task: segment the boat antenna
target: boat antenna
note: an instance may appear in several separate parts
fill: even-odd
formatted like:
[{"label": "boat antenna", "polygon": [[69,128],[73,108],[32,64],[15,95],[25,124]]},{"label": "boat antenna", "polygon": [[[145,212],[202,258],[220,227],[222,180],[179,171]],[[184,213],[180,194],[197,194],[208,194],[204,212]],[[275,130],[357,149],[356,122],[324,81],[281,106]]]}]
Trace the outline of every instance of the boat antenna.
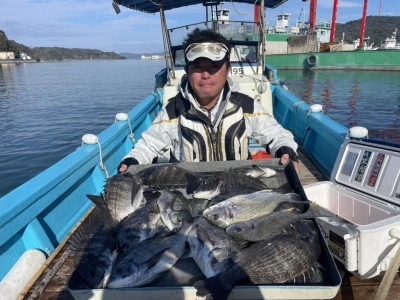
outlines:
[{"label": "boat antenna", "polygon": [[[261,0],[260,3],[260,25],[259,23],[260,30],[261,48],[260,53],[261,51],[261,65],[262,71],[265,66],[265,54],[264,56],[265,50],[266,39],[265,32],[265,11],[264,0]],[[258,72],[258,67],[259,63],[257,61],[257,74]]]}]

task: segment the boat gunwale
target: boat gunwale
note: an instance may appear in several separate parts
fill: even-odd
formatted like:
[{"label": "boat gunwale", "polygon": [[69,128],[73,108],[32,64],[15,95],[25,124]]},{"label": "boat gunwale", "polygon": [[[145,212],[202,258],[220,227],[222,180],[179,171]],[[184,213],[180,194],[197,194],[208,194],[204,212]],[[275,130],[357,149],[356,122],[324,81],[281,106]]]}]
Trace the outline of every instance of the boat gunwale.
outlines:
[{"label": "boat gunwale", "polygon": [[[61,195],[66,192],[76,180],[91,172],[99,163],[99,157],[100,153],[98,145],[83,145],[76,150],[1,198],[0,199],[0,246],[2,246],[13,236],[38,216],[57,199],[56,195]],[[130,132],[127,122],[115,122],[100,133],[98,137],[102,150],[103,158],[112,152],[115,147],[112,147],[116,140],[121,141],[127,138]],[[128,115],[132,125],[133,130],[139,128],[152,110],[158,105],[161,106],[162,96],[159,92],[153,92],[144,99],[128,112]],[[158,98],[155,104],[154,98]],[[105,160],[105,166],[109,165]],[[117,173],[115,169],[113,173]]]}]

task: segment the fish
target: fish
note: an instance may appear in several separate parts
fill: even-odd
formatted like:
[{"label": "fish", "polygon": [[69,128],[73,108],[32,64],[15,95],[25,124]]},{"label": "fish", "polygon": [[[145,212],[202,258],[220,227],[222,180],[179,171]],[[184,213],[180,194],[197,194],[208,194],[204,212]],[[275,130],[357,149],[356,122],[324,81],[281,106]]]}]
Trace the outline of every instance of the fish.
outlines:
[{"label": "fish", "polygon": [[233,170],[231,171],[238,172],[247,176],[258,178],[262,177],[263,178],[267,178],[276,175],[276,170],[267,167],[263,167],[255,165],[251,165],[251,166],[238,167],[231,169]]},{"label": "fish", "polygon": [[185,198],[182,194],[177,191],[174,192],[169,190],[159,190],[160,195],[157,200],[157,205],[160,213],[161,219],[167,228],[171,231],[177,231],[182,225],[182,216],[185,210],[191,214],[191,207],[188,199]]},{"label": "fish", "polygon": [[[303,219],[305,220],[300,220],[291,224],[284,229],[285,232],[296,232],[303,235],[303,236],[307,237],[308,240],[313,249],[313,252],[319,257],[322,252],[322,250],[319,237],[319,232],[313,220],[309,220]],[[314,209],[314,206],[311,207]]]},{"label": "fish", "polygon": [[106,287],[114,264],[117,258],[118,250],[115,228],[115,223],[109,214],[105,214],[102,210],[95,207],[87,219],[71,237],[69,241],[69,248],[74,259],[75,268],[75,272],[88,288],[93,289]]},{"label": "fish", "polygon": [[200,183],[200,179],[194,173],[187,170],[181,167],[176,164],[160,164],[158,165],[153,165],[144,169],[136,174],[140,177],[145,185],[154,189],[171,189],[171,190],[183,188],[189,190],[191,195],[193,189]]},{"label": "fish", "polygon": [[118,224],[117,233],[117,240],[121,252],[128,252],[139,243],[152,237],[159,233],[169,231],[162,221],[160,213],[157,206],[157,201],[155,197],[154,199],[149,199],[145,206],[140,207],[139,209],[129,215]]},{"label": "fish", "polygon": [[269,189],[267,185],[257,178],[250,177],[240,173],[234,172],[233,170],[229,170],[224,172],[203,178],[200,183],[193,191],[193,197],[196,198],[208,199],[210,200],[214,197],[228,192],[234,190],[240,193],[241,190],[246,189],[246,190],[251,189],[254,191]]},{"label": "fish", "polygon": [[186,246],[187,235],[193,225],[193,219],[188,212],[183,217],[183,224],[178,232],[172,232],[168,235],[157,235],[149,239],[143,241],[137,245],[127,253],[119,255],[112,272],[107,287],[111,288],[138,287],[150,283],[172,267],[187,251]]},{"label": "fish", "polygon": [[233,259],[236,253],[229,237],[224,230],[219,227],[212,224],[204,218],[200,217],[196,221],[190,232],[188,234],[188,238],[187,240],[191,250],[191,256],[202,271],[206,278],[210,278],[224,271],[233,265]]},{"label": "fish", "polygon": [[307,211],[303,213],[293,213],[294,208],[284,210],[271,212],[271,213],[244,221],[234,223],[226,228],[226,233],[231,236],[237,239],[248,240],[246,241],[256,242],[270,238],[280,233],[283,229],[291,224],[303,219],[310,219],[314,217],[313,210],[309,207]]},{"label": "fish", "polygon": [[234,223],[242,221],[247,221],[253,218],[269,214],[279,208],[284,203],[290,203],[294,205],[305,205],[309,203],[301,199],[301,196],[295,193],[289,193],[283,194],[281,193],[271,192],[267,191],[259,191],[249,194],[241,195],[232,197],[210,207],[203,211],[203,216],[212,223],[225,229]]},{"label": "fish", "polygon": [[235,284],[246,281],[252,284],[281,284],[289,281],[293,279],[307,271],[316,264],[317,258],[310,245],[306,237],[297,233],[282,233],[272,238],[255,243],[243,249],[238,253],[233,266],[224,272],[210,278],[198,281],[194,285],[197,291],[196,296],[203,297],[208,296],[214,299],[222,300],[227,299]]},{"label": "fish", "polygon": [[100,196],[92,195],[87,195],[88,198],[97,205],[102,206],[106,206],[109,210],[114,220],[120,221],[140,207],[143,203],[144,199],[143,195],[144,189],[142,181],[140,177],[131,173],[126,172],[114,175],[106,180],[103,192]]}]

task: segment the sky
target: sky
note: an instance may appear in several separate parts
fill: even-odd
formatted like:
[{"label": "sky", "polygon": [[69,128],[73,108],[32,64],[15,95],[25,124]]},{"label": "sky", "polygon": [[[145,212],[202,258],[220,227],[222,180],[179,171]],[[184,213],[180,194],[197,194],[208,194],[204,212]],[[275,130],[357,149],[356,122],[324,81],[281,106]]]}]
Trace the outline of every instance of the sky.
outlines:
[{"label": "sky", "polygon": [[[143,13],[120,6],[121,14],[116,14],[111,4],[112,0],[0,0],[0,30],[4,31],[8,38],[29,47],[58,47],[96,49],[104,51],[139,53],[155,53],[162,52],[163,48],[160,23],[160,15]],[[168,27],[172,28],[188,24],[204,21],[206,17],[205,9],[202,5],[198,5],[165,12]],[[276,13],[290,13],[290,25],[294,25],[297,18],[308,21],[309,3],[298,0],[289,0],[278,8],[266,10],[266,20],[271,25],[275,25]],[[363,10],[364,0],[339,0],[337,22],[344,23],[348,21],[361,19]],[[368,0],[367,16],[373,15],[400,16],[400,0]],[[234,3],[228,0],[223,6],[231,10],[231,20],[242,20],[253,21],[253,5]],[[332,17],[333,0],[317,0],[317,21],[330,21]],[[390,36],[392,32],[382,32],[382,39]]]}]

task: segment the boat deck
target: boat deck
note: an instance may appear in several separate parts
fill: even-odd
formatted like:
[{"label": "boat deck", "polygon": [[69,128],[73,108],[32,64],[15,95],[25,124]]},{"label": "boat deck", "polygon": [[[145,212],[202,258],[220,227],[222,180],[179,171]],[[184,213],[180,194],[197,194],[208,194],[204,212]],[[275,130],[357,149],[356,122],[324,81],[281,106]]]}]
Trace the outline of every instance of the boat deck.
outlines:
[{"label": "boat deck", "polygon": [[[39,299],[43,300],[52,299],[64,300],[65,299],[74,299],[67,288],[68,281],[74,269],[74,265],[73,258],[68,256],[67,245],[63,244],[57,249],[53,255],[54,259],[49,263],[40,276],[37,276],[37,280],[33,279],[30,285],[20,296],[19,299]],[[373,299],[377,291],[384,274],[365,280],[360,279],[347,272],[341,272],[343,279],[342,285],[334,300],[358,300]],[[309,159],[299,150],[300,165],[299,176],[302,184],[305,185],[320,181],[327,180]],[[387,299],[400,299],[400,276],[397,274],[391,286]]]}]

